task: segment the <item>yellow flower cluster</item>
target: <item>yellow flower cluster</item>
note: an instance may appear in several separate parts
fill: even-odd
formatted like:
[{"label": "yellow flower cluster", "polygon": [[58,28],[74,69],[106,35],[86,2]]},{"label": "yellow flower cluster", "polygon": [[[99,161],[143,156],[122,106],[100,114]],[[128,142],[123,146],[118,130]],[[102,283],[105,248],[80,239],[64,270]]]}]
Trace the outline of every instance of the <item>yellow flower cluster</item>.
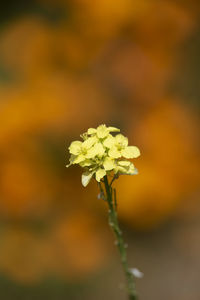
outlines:
[{"label": "yellow flower cluster", "polygon": [[70,164],[66,166],[68,167],[73,164],[78,164],[86,170],[82,175],[82,182],[83,186],[87,186],[92,177],[95,177],[99,183],[106,174],[110,174],[112,172],[116,175],[125,174],[132,175],[137,174],[137,170],[132,163],[125,159],[137,158],[140,154],[139,149],[135,146],[128,146],[128,138],[120,134],[113,136],[110,132],[119,132],[120,130],[114,127],[106,127],[106,125],[101,125],[96,128],[89,128],[87,132],[81,135],[82,141],[73,141],[69,147],[69,151],[71,155],[70,160]]}]

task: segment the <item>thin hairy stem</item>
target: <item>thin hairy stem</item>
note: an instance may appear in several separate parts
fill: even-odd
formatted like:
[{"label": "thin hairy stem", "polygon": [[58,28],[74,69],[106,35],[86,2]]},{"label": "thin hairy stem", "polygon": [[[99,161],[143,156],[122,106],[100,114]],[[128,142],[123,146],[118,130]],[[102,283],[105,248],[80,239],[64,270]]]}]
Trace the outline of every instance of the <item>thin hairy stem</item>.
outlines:
[{"label": "thin hairy stem", "polygon": [[127,259],[126,246],[123,240],[122,233],[119,227],[116,208],[117,208],[116,195],[116,190],[111,187],[112,181],[110,185],[107,177],[106,175],[104,178],[105,191],[106,195],[106,200],[108,204],[109,210],[109,224],[115,235],[118,248],[123,268],[126,277],[127,283],[127,289],[129,297],[129,300],[135,300],[137,299],[134,280],[133,276],[128,266]]}]

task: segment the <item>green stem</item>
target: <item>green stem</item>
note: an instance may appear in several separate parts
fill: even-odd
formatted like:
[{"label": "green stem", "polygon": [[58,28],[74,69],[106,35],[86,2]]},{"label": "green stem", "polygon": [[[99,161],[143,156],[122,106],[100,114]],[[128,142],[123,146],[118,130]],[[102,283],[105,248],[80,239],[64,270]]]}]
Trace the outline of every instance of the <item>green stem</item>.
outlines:
[{"label": "green stem", "polygon": [[[127,259],[126,248],[125,244],[123,240],[122,233],[119,227],[116,209],[115,210],[115,205],[113,199],[113,190],[111,186],[112,185],[109,185],[107,176],[104,177],[104,182],[106,194],[106,198],[109,208],[109,224],[115,235],[117,243],[118,248],[120,255],[123,268],[126,277],[127,283],[127,287],[129,298],[129,300],[135,300],[137,299],[134,280],[133,276],[128,266]],[[115,193],[114,196],[116,197]]]}]

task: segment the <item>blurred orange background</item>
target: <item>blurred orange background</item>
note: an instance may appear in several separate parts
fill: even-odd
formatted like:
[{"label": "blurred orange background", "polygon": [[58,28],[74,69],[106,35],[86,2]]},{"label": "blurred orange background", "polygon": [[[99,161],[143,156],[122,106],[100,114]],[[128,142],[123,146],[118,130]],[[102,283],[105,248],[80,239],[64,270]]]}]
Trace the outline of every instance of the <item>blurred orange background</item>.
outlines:
[{"label": "blurred orange background", "polygon": [[105,203],[97,199],[98,187],[94,182],[84,189],[80,183],[81,170],[77,167],[66,169],[69,157],[67,148],[72,140],[79,139],[79,135],[90,127],[95,127],[101,124],[119,127],[132,143],[141,149],[141,157],[134,162],[139,171],[139,176],[121,176],[116,184],[118,197],[119,217],[129,245],[128,251],[130,262],[145,273],[145,278],[137,283],[141,299],[199,300],[200,294],[198,280],[200,269],[199,253],[200,249],[200,210],[199,199],[200,159],[199,154],[200,62],[199,58],[200,44],[200,4],[196,1],[93,0],[45,0],[13,1],[1,4],[0,15],[1,32],[0,39],[0,157],[1,163],[0,186],[0,285],[3,300],[22,299],[96,299],[125,299],[124,291],[118,288],[123,279],[116,250],[113,244],[113,237],[107,225],[107,211]]}]

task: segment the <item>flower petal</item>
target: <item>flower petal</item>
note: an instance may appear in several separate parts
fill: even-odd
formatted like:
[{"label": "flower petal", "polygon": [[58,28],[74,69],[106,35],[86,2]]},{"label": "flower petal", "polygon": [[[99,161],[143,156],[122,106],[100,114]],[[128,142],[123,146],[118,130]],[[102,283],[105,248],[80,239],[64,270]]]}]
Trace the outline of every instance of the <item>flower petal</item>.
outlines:
[{"label": "flower petal", "polygon": [[121,134],[119,134],[115,136],[116,142],[119,144],[123,147],[127,147],[128,145],[128,138]]},{"label": "flower petal", "polygon": [[91,136],[93,137],[90,137],[87,139],[82,143],[82,147],[85,149],[89,149],[93,146],[96,141],[97,143],[97,139],[96,136]]},{"label": "flower petal", "polygon": [[85,160],[85,156],[82,154],[79,155],[73,160],[72,164],[78,164],[83,161]]},{"label": "flower petal", "polygon": [[108,131],[111,132],[120,132],[120,129],[119,129],[115,127],[108,127]]},{"label": "flower petal", "polygon": [[95,134],[97,130],[98,129],[93,128],[89,128],[87,132],[87,134],[92,135],[90,134]]},{"label": "flower petal", "polygon": [[127,168],[117,165],[114,170],[115,175],[117,173],[126,174],[127,170]]},{"label": "flower petal", "polygon": [[106,175],[106,171],[103,169],[98,169],[96,172],[96,179],[99,183],[101,179]]},{"label": "flower petal", "polygon": [[108,153],[111,158],[120,158],[121,157],[121,153],[115,146],[111,148]]},{"label": "flower petal", "polygon": [[134,164],[128,161],[119,161],[117,164],[117,165],[114,170],[115,173],[118,172],[122,174],[133,175],[137,174],[137,169],[135,169],[134,165],[132,165]]},{"label": "flower petal", "polygon": [[109,171],[115,168],[116,165],[114,160],[110,158],[106,157],[106,158],[103,163],[103,166],[106,171]]},{"label": "flower petal", "polygon": [[122,156],[128,159],[135,158],[139,157],[140,155],[140,150],[135,146],[130,146],[126,147],[126,148],[122,150]]},{"label": "flower petal", "polygon": [[92,148],[91,147],[88,151],[86,155],[87,158],[93,158],[98,155],[98,156],[102,156],[104,154],[105,150],[101,143],[99,143],[95,144]]},{"label": "flower petal", "polygon": [[97,127],[97,134],[98,138],[104,138],[109,134],[108,127],[107,129],[106,125],[101,125]]},{"label": "flower petal", "polygon": [[130,165],[128,169],[127,170],[127,174],[130,175],[134,175],[138,174],[138,172],[134,165],[131,163],[130,164]]},{"label": "flower petal", "polygon": [[87,159],[83,160],[85,161],[80,162],[80,166],[83,167],[88,167],[92,165],[93,163],[91,160]]},{"label": "flower petal", "polygon": [[118,165],[123,166],[129,167],[131,163],[132,162],[128,161],[124,160],[126,161],[118,161]]},{"label": "flower petal", "polygon": [[97,155],[102,156],[104,154],[105,150],[101,143],[96,143],[98,144],[95,144],[94,148],[96,149]]},{"label": "flower petal", "polygon": [[81,182],[82,180],[82,184],[85,188],[87,186],[91,179],[93,175],[93,172],[84,172],[82,175]]},{"label": "flower petal", "polygon": [[103,145],[108,148],[110,149],[110,148],[114,146],[115,142],[116,142],[114,137],[111,135],[110,135],[103,141]]},{"label": "flower petal", "polygon": [[77,155],[80,153],[81,149],[82,142],[80,141],[74,141],[70,144],[69,148],[69,152],[72,154]]}]

